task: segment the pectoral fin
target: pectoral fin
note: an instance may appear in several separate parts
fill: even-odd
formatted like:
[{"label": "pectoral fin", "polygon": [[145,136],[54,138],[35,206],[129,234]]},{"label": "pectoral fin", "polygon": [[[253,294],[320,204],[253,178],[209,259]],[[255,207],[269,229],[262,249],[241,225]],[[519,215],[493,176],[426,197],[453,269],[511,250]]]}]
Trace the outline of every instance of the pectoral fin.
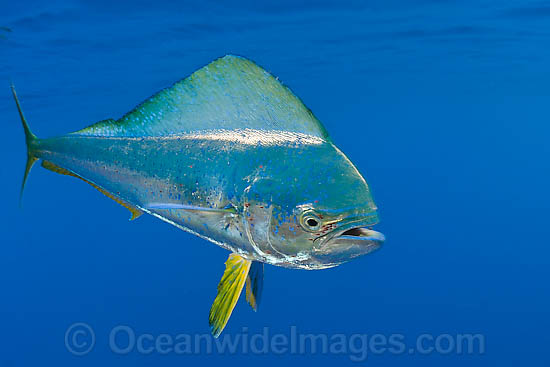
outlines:
[{"label": "pectoral fin", "polygon": [[87,183],[99,191],[103,194],[116,202],[126,208],[131,212],[131,216],[130,220],[134,220],[143,214],[143,211],[136,207],[120,199],[92,182],[87,180],[76,174],[51,162],[47,161],[42,161],[42,167],[54,172],[64,175],[66,175],[78,178]]},{"label": "pectoral fin", "polygon": [[236,304],[246,280],[252,261],[243,258],[233,252],[225,263],[226,267],[223,275],[218,287],[218,293],[210,310],[209,321],[211,331],[214,337],[218,337],[226,325]]},{"label": "pectoral fin", "polygon": [[260,262],[256,261],[252,261],[248,275],[246,281],[246,299],[255,312],[257,310],[260,302],[263,285],[264,264]]},{"label": "pectoral fin", "polygon": [[237,212],[235,208],[230,205],[224,208],[217,208],[203,207],[191,205],[182,204],[178,203],[162,203],[156,202],[158,203],[149,203],[146,207],[147,209],[156,210],[179,210],[192,211],[207,212],[228,214],[236,214]]}]

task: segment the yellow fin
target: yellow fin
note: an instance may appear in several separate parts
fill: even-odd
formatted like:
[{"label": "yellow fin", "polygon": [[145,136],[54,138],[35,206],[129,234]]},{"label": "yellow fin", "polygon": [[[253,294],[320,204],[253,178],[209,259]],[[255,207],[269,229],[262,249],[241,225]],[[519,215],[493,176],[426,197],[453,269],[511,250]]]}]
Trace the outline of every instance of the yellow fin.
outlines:
[{"label": "yellow fin", "polygon": [[264,264],[257,261],[253,261],[250,267],[246,280],[246,299],[249,304],[253,309],[255,311],[257,311],[260,302],[263,286],[263,282]]},{"label": "yellow fin", "polygon": [[211,331],[214,337],[218,337],[226,325],[236,304],[246,280],[252,261],[246,260],[233,252],[225,263],[226,267],[223,275],[218,287],[218,293],[210,309],[209,320]]},{"label": "yellow fin", "polygon": [[131,212],[131,216],[130,220],[134,220],[143,214],[143,211],[128,203],[120,199],[115,196],[92,182],[87,180],[76,174],[51,162],[47,161],[42,161],[42,167],[54,172],[64,175],[66,175],[78,178],[87,183],[109,198],[126,208]]}]

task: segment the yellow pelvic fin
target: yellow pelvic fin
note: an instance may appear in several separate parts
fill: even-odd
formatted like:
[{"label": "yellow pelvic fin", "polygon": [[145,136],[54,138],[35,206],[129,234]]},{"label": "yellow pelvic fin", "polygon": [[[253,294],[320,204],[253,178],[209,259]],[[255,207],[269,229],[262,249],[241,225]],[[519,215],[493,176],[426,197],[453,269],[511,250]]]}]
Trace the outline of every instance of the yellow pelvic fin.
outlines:
[{"label": "yellow pelvic fin", "polygon": [[264,264],[257,261],[253,261],[250,267],[246,280],[246,299],[249,304],[253,309],[255,311],[257,311],[260,302],[263,286],[263,282]]},{"label": "yellow pelvic fin", "polygon": [[130,220],[134,220],[143,214],[143,211],[136,207],[120,199],[92,182],[87,180],[76,174],[51,162],[47,161],[42,161],[42,167],[54,172],[64,175],[66,175],[78,178],[87,183],[109,198],[126,208],[131,212],[131,216]]},{"label": "yellow pelvic fin", "polygon": [[223,275],[218,287],[218,293],[210,309],[209,320],[211,331],[214,337],[218,337],[226,325],[236,304],[246,280],[252,261],[246,260],[233,252],[225,263],[226,267]]}]

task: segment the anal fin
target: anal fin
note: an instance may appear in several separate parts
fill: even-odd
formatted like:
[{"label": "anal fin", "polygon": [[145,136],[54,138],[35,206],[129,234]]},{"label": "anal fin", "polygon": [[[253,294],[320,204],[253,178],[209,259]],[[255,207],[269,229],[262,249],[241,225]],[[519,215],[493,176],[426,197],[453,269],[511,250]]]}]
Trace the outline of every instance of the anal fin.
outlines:
[{"label": "anal fin", "polygon": [[131,216],[130,220],[134,220],[143,214],[143,211],[136,207],[126,202],[110,193],[92,182],[87,180],[80,176],[66,169],[56,165],[54,163],[43,160],[42,163],[42,167],[59,174],[75,177],[89,184],[103,194],[129,210],[131,212]]},{"label": "anal fin", "polygon": [[245,259],[237,254],[232,253],[225,263],[226,267],[223,275],[218,287],[218,292],[210,310],[209,321],[211,331],[214,337],[218,337],[225,327],[238,300],[247,277],[252,261]]}]

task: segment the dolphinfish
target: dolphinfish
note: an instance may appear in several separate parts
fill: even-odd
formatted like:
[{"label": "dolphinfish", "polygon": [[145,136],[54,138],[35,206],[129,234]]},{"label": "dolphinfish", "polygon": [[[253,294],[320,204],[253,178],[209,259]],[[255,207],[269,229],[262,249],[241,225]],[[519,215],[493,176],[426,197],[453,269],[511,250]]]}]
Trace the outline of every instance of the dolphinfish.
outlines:
[{"label": "dolphinfish", "polygon": [[168,88],[160,91],[118,120],[108,119],[67,135],[44,139],[37,138],[28,127],[13,87],[13,92],[24,128],[28,150],[28,158],[22,190],[31,166],[40,159],[45,169],[80,179],[131,211],[131,220],[146,213],[227,249],[230,253],[209,317],[212,334],[218,336],[225,326],[244,287],[249,304],[256,310],[262,291],[264,264],[303,269],[321,269],[335,266],[379,248],[384,241],[384,235],[371,229],[378,221],[377,210],[366,182],[353,164],[335,145],[317,118],[292,92],[269,73],[245,58],[229,55],[216,60]]}]

